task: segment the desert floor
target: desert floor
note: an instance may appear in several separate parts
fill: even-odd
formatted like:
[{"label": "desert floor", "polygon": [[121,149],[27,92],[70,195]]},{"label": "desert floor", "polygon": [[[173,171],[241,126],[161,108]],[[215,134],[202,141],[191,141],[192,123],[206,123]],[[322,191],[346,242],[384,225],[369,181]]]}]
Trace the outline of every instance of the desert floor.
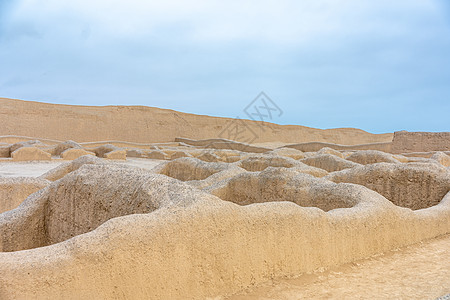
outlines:
[{"label": "desert floor", "polygon": [[450,295],[450,235],[445,236],[364,260],[324,271],[320,271],[310,274],[305,274],[295,279],[277,280],[237,294],[227,299],[232,300],[269,299],[410,299],[434,299],[446,295]]},{"label": "desert floor", "polygon": [[[67,161],[60,160],[44,161],[20,162],[15,162],[5,159],[0,161],[0,177],[37,177],[58,166],[63,163],[67,163]],[[161,162],[163,160],[144,159],[136,158],[129,158],[125,161],[115,161],[115,163],[120,164],[128,165],[138,167],[146,169],[151,169]]]}]

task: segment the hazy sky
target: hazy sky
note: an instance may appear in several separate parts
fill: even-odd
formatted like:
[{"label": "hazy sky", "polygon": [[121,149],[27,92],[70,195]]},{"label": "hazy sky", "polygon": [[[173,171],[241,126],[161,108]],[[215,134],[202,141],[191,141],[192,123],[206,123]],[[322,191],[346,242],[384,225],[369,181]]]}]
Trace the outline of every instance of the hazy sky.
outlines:
[{"label": "hazy sky", "polygon": [[0,0],[0,97],[6,97],[55,103],[87,105],[145,105],[201,114],[246,118],[243,109],[263,90],[284,111],[274,122],[284,124],[296,124],[321,128],[356,127],[375,133],[403,130],[416,131],[450,131],[450,0],[292,0],[256,1],[234,0],[223,1],[207,0],[182,1],[122,0]]}]

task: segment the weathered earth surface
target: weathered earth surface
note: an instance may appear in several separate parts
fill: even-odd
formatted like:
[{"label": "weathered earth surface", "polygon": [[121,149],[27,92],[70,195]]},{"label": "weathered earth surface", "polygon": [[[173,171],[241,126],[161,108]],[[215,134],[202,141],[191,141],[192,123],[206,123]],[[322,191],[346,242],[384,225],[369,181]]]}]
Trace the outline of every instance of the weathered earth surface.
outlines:
[{"label": "weathered earth surface", "polygon": [[[448,292],[448,236],[450,232],[450,133],[418,133],[400,132],[376,135],[352,128],[324,130],[305,127],[270,124],[271,130],[263,132],[262,122],[242,121],[260,137],[251,144],[219,137],[233,119],[200,116],[147,107],[79,107],[30,102],[0,98],[0,251],[0,299],[220,299],[230,297],[282,299],[315,298],[409,298],[418,299],[441,296]],[[381,263],[371,263],[372,259],[400,248],[414,249],[415,245],[433,239],[441,245],[436,249],[417,250],[402,257],[380,259]],[[319,273],[327,274],[300,289],[284,281]],[[365,260],[367,265],[351,273],[345,271],[346,266],[356,265]],[[342,274],[323,273],[342,268]],[[274,289],[267,288],[267,282],[274,282]]]},{"label": "weathered earth surface", "polygon": [[[253,153],[242,151],[169,144],[134,153],[162,152],[164,160],[157,161],[142,157],[119,161],[87,155],[68,162],[59,161],[58,166],[35,178],[2,179],[0,194],[4,212],[0,214],[0,288],[2,299],[88,298],[94,296],[99,299],[139,298],[154,299],[193,299],[224,297],[278,278],[289,278],[320,269],[334,268],[376,255],[450,233],[450,175],[444,155],[438,154],[425,158],[404,157],[401,161],[390,154],[364,150],[347,153],[343,150],[327,149],[313,153],[289,149]],[[98,157],[118,150],[127,153],[124,148],[96,145]],[[7,160],[0,165],[18,164]],[[76,147],[68,147],[65,151],[80,150]]]}]

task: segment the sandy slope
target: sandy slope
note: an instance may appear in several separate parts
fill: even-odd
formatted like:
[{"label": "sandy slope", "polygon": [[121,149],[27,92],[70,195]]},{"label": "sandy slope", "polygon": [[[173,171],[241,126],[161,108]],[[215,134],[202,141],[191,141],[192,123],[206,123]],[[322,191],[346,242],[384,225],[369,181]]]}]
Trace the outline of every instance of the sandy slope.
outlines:
[{"label": "sandy slope", "polygon": [[239,294],[229,298],[229,300],[272,299],[399,299],[433,299],[450,293],[450,235],[380,256],[343,266],[324,272],[319,272],[290,280],[277,280],[271,284],[267,284]]},{"label": "sandy slope", "polygon": [[9,135],[17,135],[52,139],[64,141],[70,139],[79,142],[87,142],[107,140],[116,140],[141,143],[174,141],[175,137],[183,137],[195,139],[222,138],[243,141],[250,139],[255,143],[274,142],[296,143],[318,141],[349,145],[382,142],[391,142],[393,133],[381,134],[372,134],[359,129],[350,128],[332,129],[325,130],[293,125],[280,125],[265,123],[270,126],[262,126],[260,122],[244,120],[238,126],[245,131],[240,137],[230,136],[226,130],[237,123],[232,119],[206,116],[183,113],[171,110],[140,106],[108,106],[102,107],[62,105],[0,98],[0,136]]}]

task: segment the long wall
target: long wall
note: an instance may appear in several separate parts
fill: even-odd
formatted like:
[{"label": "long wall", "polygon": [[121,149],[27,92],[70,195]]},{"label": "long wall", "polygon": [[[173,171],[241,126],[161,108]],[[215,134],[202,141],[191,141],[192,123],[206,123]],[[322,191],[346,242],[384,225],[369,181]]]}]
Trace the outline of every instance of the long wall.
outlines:
[{"label": "long wall", "polygon": [[395,132],[392,145],[392,152],[395,153],[422,152],[437,151],[450,151],[450,132],[413,132],[402,131],[398,132]]}]

